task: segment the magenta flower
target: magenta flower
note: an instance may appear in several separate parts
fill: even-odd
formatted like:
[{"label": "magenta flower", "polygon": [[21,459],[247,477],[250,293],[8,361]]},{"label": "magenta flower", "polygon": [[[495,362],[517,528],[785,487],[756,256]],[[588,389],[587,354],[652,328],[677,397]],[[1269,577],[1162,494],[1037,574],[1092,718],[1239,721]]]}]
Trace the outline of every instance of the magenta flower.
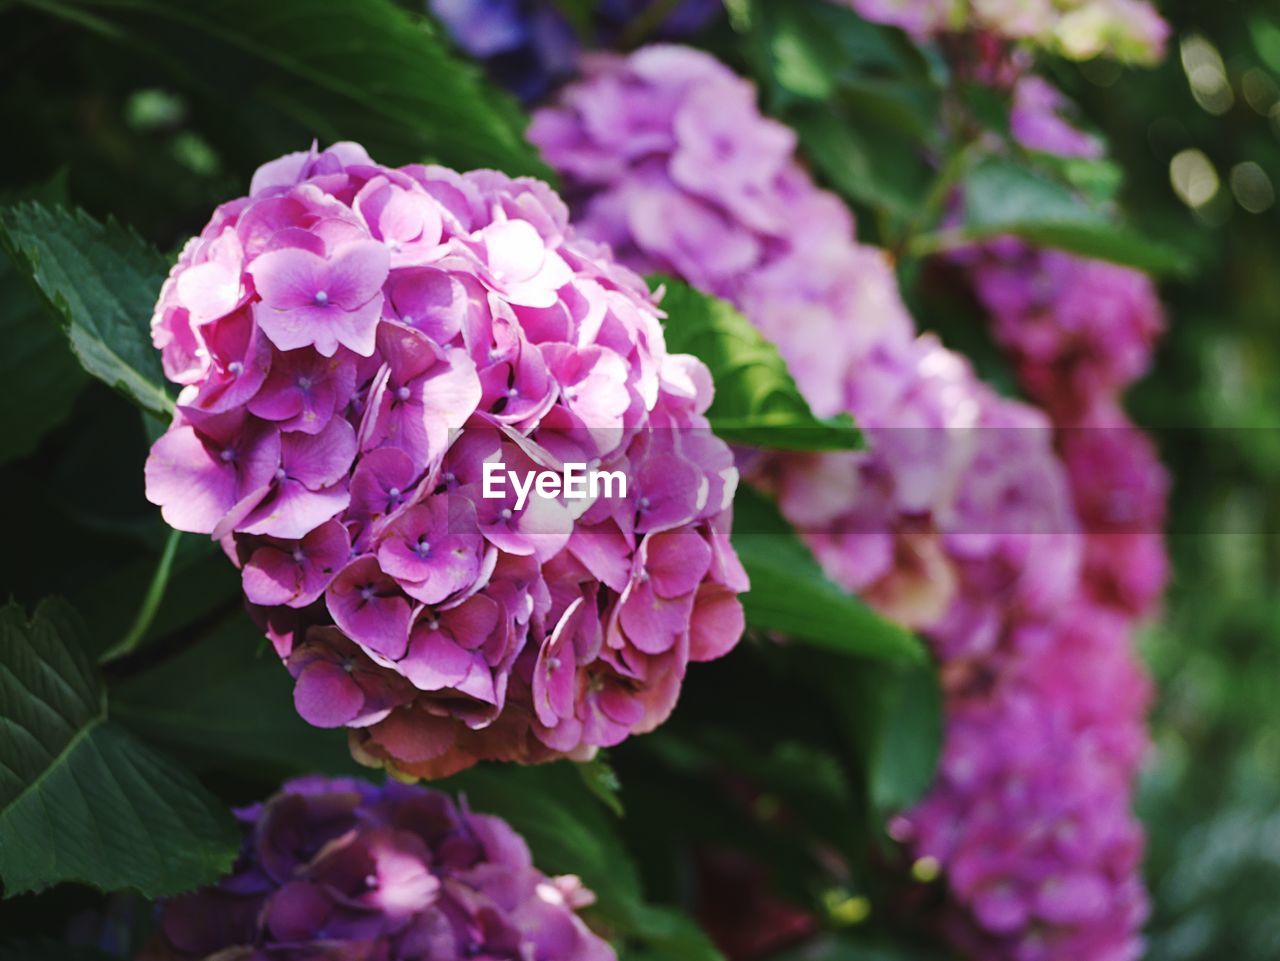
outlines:
[{"label": "magenta flower", "polygon": [[324,357],[312,350],[300,349],[276,354],[269,359],[270,373],[248,401],[248,408],[256,417],[275,422],[281,430],[317,433],[324,429],[332,418],[354,393],[357,371],[356,359],[348,352],[340,349],[333,357]]},{"label": "magenta flower", "polygon": [[450,440],[450,431],[461,428],[480,403],[481,392],[474,365],[461,349],[443,350],[415,329],[384,321],[379,332],[380,354],[386,365],[383,374],[376,378],[370,391],[361,431],[361,446],[367,451],[387,444],[407,453],[419,470],[442,458]]},{"label": "magenta flower", "polygon": [[1169,562],[1163,536],[1170,481],[1149,438],[1116,407],[1101,404],[1087,418],[1061,429],[1059,443],[1067,466],[1078,510],[1089,532],[1085,558],[1085,576],[1091,595],[1100,603],[1122,610],[1139,619],[1155,612],[1169,576]]},{"label": "magenta flower", "polygon": [[298,246],[269,251],[257,258],[248,270],[262,301],[255,305],[255,321],[276,347],[284,351],[313,345],[322,357],[332,357],[340,345],[363,357],[372,355],[382,304],[381,288],[389,272],[389,253],[383,245],[367,241],[358,241],[337,249],[330,258]]},{"label": "magenta flower", "polygon": [[[295,707],[313,725],[349,728],[356,758],[407,777],[440,777],[484,759],[582,758],[660,723],[674,706],[688,662],[724,655],[743,632],[739,594],[747,584],[729,544],[729,505],[738,477],[729,448],[711,434],[704,414],[713,399],[709,373],[696,358],[666,354],[658,309],[641,280],[570,229],[564,204],[543,184],[484,171],[461,175],[438,167],[381,168],[354,144],[280,158],[255,174],[251,195],[219,208],[205,235],[189,243],[162,292],[152,328],[169,374],[184,386],[174,423],[147,461],[147,492],[175,526],[215,535],[241,567],[245,597],[295,680]],[[517,493],[514,482],[486,497],[486,464],[520,476],[563,471],[570,462],[628,477],[628,491]],[[534,709],[536,678],[548,639],[594,637],[564,660],[574,683],[556,688],[557,715]],[[284,932],[314,899],[314,891],[292,887],[268,927]]]},{"label": "magenta flower", "polygon": [[265,493],[251,505],[244,501],[224,519],[213,533],[218,536],[233,528],[245,533],[299,539],[346,508],[350,494],[344,482],[356,453],[355,433],[350,424],[335,417],[321,433],[292,432],[283,434],[280,443],[280,463]]},{"label": "magenta flower", "polygon": [[[977,297],[990,314],[994,336],[1010,355],[1024,388],[1046,407],[1058,429],[1058,445],[1067,464],[1073,498],[1086,533],[1084,573],[1092,598],[1138,618],[1151,614],[1167,581],[1168,563],[1161,534],[1169,485],[1148,440],[1130,424],[1119,405],[1122,392],[1145,373],[1165,321],[1154,283],[1137,270],[1054,251],[1033,249],[1009,237],[956,257],[968,270]],[[1057,90],[1035,77],[1024,77],[1017,83],[1012,123],[1013,132],[1025,146],[1067,156],[1098,156],[1099,144],[1074,128],[1062,114],[1069,103]]]},{"label": "magenta flower", "polygon": [[271,606],[307,607],[320,597],[339,571],[345,567],[351,553],[350,539],[346,528],[338,521],[329,521],[313,529],[300,539],[264,543],[254,551],[242,569],[243,588],[246,598],[253,604]]},{"label": "magenta flower", "polygon": [[484,543],[477,529],[474,504],[465,498],[435,498],[401,512],[384,528],[377,551],[378,563],[382,570],[399,581],[409,595],[425,604],[439,603],[474,583],[480,572]]},{"label": "magenta flower", "polygon": [[1147,900],[1138,876],[1143,836],[1128,804],[1135,774],[1147,744],[1142,722],[1150,688],[1127,645],[1125,620],[1080,600],[1037,652],[1006,671],[993,690],[980,690],[992,681],[975,676],[955,684],[938,784],[922,804],[890,825],[894,836],[911,844],[919,857],[931,857],[947,867],[952,904],[944,921],[953,940],[970,956],[993,961],[1031,957],[1051,960],[1140,958],[1143,944],[1138,933],[1147,912]]},{"label": "magenta flower", "polygon": [[615,961],[615,952],[579,918],[576,911],[594,899],[574,876],[548,877],[534,867],[526,844],[502,819],[474,813],[442,793],[390,782],[380,789],[359,781],[310,777],[287,782],[271,799],[236,811],[245,838],[235,872],[217,884],[162,903],[159,934],[142,956],[146,959],[199,959],[208,957],[374,959],[386,961],[433,958],[518,958],[522,961]]},{"label": "magenta flower", "polygon": [[382,572],[375,556],[364,555],[351,562],[333,581],[326,594],[326,606],[336,625],[372,656],[394,662],[405,656],[413,614],[413,605],[395,578]]},{"label": "magenta flower", "polygon": [[294,647],[287,660],[288,669],[295,679],[294,702],[299,714],[309,723],[322,728],[369,726],[386,718],[396,706],[410,696],[407,682],[376,664],[359,646],[333,627],[313,627],[307,633],[306,642]]},{"label": "magenta flower", "polygon": [[166,522],[179,530],[212,534],[234,508],[251,509],[268,493],[281,465],[281,437],[271,426],[238,412],[201,418],[198,429],[179,414],[170,430],[155,443],[146,466],[146,490],[149,500],[160,505]]},{"label": "magenta flower", "polygon": [[991,315],[994,336],[1010,354],[1025,388],[1059,420],[1073,420],[1088,412],[1096,398],[1115,396],[1146,373],[1155,341],[1164,329],[1164,315],[1151,279],[1137,270],[1056,251],[1032,249],[1010,240],[986,248],[972,269],[972,281],[979,299]]},{"label": "magenta flower", "polygon": [[1103,143],[1096,137],[1080,130],[1073,124],[1067,114],[1072,105],[1062,93],[1042,78],[1034,75],[1024,75],[1017,80],[1013,89],[1013,102],[1009,120],[1012,134],[1021,145],[1029,149],[1066,157],[1100,158],[1105,150]]}]

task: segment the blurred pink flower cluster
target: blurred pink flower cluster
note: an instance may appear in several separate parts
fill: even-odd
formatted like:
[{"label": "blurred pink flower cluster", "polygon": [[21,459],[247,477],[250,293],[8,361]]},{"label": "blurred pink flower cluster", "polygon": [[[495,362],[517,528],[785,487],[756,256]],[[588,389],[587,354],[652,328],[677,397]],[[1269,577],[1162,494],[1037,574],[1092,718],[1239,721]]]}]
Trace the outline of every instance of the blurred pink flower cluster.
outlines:
[{"label": "blurred pink flower cluster", "polygon": [[[1162,535],[1169,482],[1150,440],[1130,422],[1122,407],[1122,393],[1148,371],[1154,346],[1166,325],[1153,280],[1139,270],[1058,251],[1035,248],[1009,237],[961,255],[977,298],[990,315],[993,335],[1011,358],[1022,387],[1047,410],[1058,432],[1058,447],[1068,467],[1076,509],[1088,534],[1086,545],[1086,578],[1093,599],[1140,617],[1150,614],[1158,602],[1169,572]],[[1102,144],[1072,125],[1066,98],[1041,78],[1028,75],[1016,81],[1010,130],[1023,147],[1064,157],[1100,158]]]},{"label": "blurred pink flower cluster", "polygon": [[852,218],[837,198],[817,188],[795,158],[792,134],[757,111],[753,88],[706,54],[673,46],[590,60],[584,78],[536,116],[530,135],[563,177],[581,231],[611,244],[625,263],[638,269],[669,271],[730,300],[781,350],[801,390],[819,414],[850,411],[869,437],[866,453],[770,457],[753,479],[771,490],[833,578],[929,638],[942,661],[949,724],[939,782],[926,802],[894,821],[894,831],[919,857],[936,857],[945,871],[953,906],[947,923],[955,940],[991,961],[1114,961],[1137,957],[1146,902],[1137,870],[1142,834],[1129,809],[1133,773],[1142,750],[1147,683],[1113,614],[1087,602],[1081,575],[1085,545],[1049,417],[1025,404],[1003,398],[976,379],[968,362],[929,335],[917,336],[884,253],[856,243]]},{"label": "blurred pink flower cluster", "polygon": [[853,9],[868,20],[897,26],[919,38],[946,31],[982,31],[1013,41],[1031,41],[1073,59],[1088,59],[1101,55],[1145,63],[1160,59],[1169,35],[1169,27],[1152,4],[1143,0],[832,0]]},{"label": "blurred pink flower cluster", "polygon": [[[243,587],[295,681],[296,708],[312,725],[347,728],[357,758],[413,776],[442,776],[483,759],[581,758],[661,723],[673,709],[688,663],[724,655],[741,635],[745,576],[727,539],[737,475],[730,450],[706,428],[713,385],[700,360],[666,352],[659,312],[643,282],[596,245],[574,238],[561,200],[542,182],[414,165],[394,170],[376,164],[355,144],[283,156],[257,171],[248,196],[223,205],[183,253],[160,294],[152,329],[169,377],[183,386],[170,430],[155,443],[146,467],[147,495],[177,529],[213,535],[243,572]],[[512,470],[559,470],[570,461],[623,472],[630,482],[626,496],[579,499],[482,495],[485,464]]]}]

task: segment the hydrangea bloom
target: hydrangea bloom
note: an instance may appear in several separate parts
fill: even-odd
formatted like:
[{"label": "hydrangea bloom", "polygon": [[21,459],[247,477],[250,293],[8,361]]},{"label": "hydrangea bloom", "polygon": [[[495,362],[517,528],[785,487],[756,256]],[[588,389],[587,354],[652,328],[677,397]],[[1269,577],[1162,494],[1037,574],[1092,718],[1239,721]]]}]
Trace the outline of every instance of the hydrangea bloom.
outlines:
[{"label": "hydrangea bloom", "polygon": [[852,8],[868,20],[897,26],[919,37],[946,31],[971,30],[988,32],[1013,41],[1031,41],[1050,48],[1070,58],[1084,60],[1103,54],[1146,64],[1160,59],[1169,35],[1169,26],[1147,0],[832,0]]},{"label": "hydrangea bloom", "polygon": [[616,953],[575,914],[594,899],[575,876],[547,877],[533,865],[526,843],[501,818],[473,813],[442,793],[390,782],[380,789],[355,780],[309,777],[291,781],[269,800],[236,811],[245,837],[233,874],[214,885],[163,903],[158,942],[150,956],[169,959],[243,958],[249,961],[318,959],[403,959],[518,958],[524,961],[614,961]]},{"label": "hydrangea bloom", "polygon": [[1086,414],[1096,398],[1116,395],[1147,372],[1155,341],[1164,329],[1163,313],[1150,277],[1134,269],[1055,250],[1032,248],[1012,239],[987,246],[970,274],[976,294],[990,315],[994,337],[1011,356],[1023,387],[1060,420],[1072,420]]},{"label": "hydrangea bloom", "polygon": [[[1122,392],[1147,371],[1155,343],[1166,323],[1152,279],[1140,271],[1059,251],[1035,249],[1013,238],[1004,238],[956,257],[966,265],[975,294],[990,314],[993,336],[1010,355],[1022,386],[1046,407],[1060,431],[1058,443],[1069,469],[1074,500],[1087,532],[1085,574],[1094,597],[1138,617],[1151,612],[1163,587],[1168,567],[1161,536],[1168,483],[1150,444],[1128,421],[1118,405]],[[1101,143],[1077,130],[1065,115],[1069,102],[1040,78],[1023,77],[1016,86],[1011,128],[1023,146],[1063,156],[1098,157]]]},{"label": "hydrangea bloom", "polygon": [[[354,144],[290,155],[259,169],[248,196],[221,206],[202,235],[189,243],[161,293],[152,328],[169,377],[184,386],[172,426],[154,446],[146,467],[147,495],[175,528],[216,536],[243,572],[244,589],[295,680],[295,706],[312,725],[347,728],[358,759],[418,776],[442,776],[484,758],[536,761],[558,756],[582,757],[660,724],[673,708],[688,662],[719,657],[737,643],[746,578],[727,540],[736,475],[731,452],[706,429],[712,389],[707,369],[693,357],[666,353],[657,307],[642,282],[595,245],[573,237],[561,200],[541,182],[415,165],[395,170],[376,165]],[[627,494],[580,499],[483,495],[486,462],[528,474],[574,461],[628,476]]]},{"label": "hydrangea bloom", "polygon": [[[527,102],[534,101],[574,74],[581,40],[561,7],[551,0],[428,0],[427,6],[466,53],[483,62],[496,80]],[[598,46],[610,46],[640,18],[651,16],[657,0],[605,0],[592,6],[592,26]],[[660,21],[649,28],[661,36],[675,38],[695,33],[724,10],[718,0],[682,0],[663,13]]]},{"label": "hydrangea bloom", "polygon": [[932,858],[945,867],[952,904],[945,922],[953,940],[977,961],[1104,961],[1135,961],[1143,954],[1139,932],[1149,906],[1140,878],[1142,830],[1129,808],[1133,779],[1146,744],[1143,722],[1150,686],[1129,650],[1127,619],[1080,600],[1039,651],[1007,666],[996,678],[964,661],[950,665],[947,734],[936,785],[924,802],[891,824],[891,834],[911,844],[917,856]]},{"label": "hydrangea bloom", "polygon": [[1059,445],[1069,473],[1077,509],[1089,533],[1086,541],[1085,582],[1094,601],[1141,619],[1158,605],[1170,570],[1163,534],[1170,481],[1149,437],[1131,424],[1119,406],[1099,403],[1088,415],[1059,431]]},{"label": "hydrangea bloom", "polygon": [[850,212],[834,195],[817,189],[794,156],[795,137],[788,127],[759,115],[753,86],[704,53],[683,47],[657,44],[625,58],[601,53],[585,60],[583,80],[567,87],[555,105],[535,112],[529,136],[561,175],[581,233],[609,244],[622,263],[642,271],[659,270],[676,274],[703,290],[734,301],[780,349],[817,414],[825,415],[849,409],[856,380],[848,376],[873,348],[907,350],[913,336],[912,321],[900,301],[892,268],[883,252],[854,242]]},{"label": "hydrangea bloom", "polygon": [[[563,176],[582,231],[609,242],[632,267],[672,271],[710,292],[729,298],[780,348],[801,390],[818,413],[852,412],[867,434],[870,450],[853,454],[789,455],[766,460],[755,479],[771,489],[833,578],[866,597],[882,611],[925,632],[941,658],[951,726],[943,763],[959,773],[898,827],[919,853],[938,857],[952,885],[956,943],[994,944],[990,958],[1112,961],[1135,945],[1144,904],[1137,870],[1138,832],[1128,812],[1133,764],[1140,750],[1145,683],[1130,654],[1123,623],[1100,609],[1098,630],[1073,641],[1070,613],[1080,600],[1084,545],[1050,420],[1028,405],[1002,398],[977,380],[967,362],[928,336],[917,336],[883,254],[855,243],[850,215],[834,197],[817,189],[795,160],[790,132],[758,114],[752,88],[703,53],[657,46],[625,58],[602,56],[589,61],[585,78],[535,117],[531,136]],[[1023,890],[1031,877],[1046,914],[988,912],[979,891]],[[943,844],[944,828],[970,812],[998,822],[1000,848],[989,856],[983,835]],[[1083,840],[1060,850],[1042,834],[1066,810]],[[1100,913],[1090,894],[1070,890],[1087,871],[1106,876],[1105,895],[1116,903]],[[1114,701],[1086,680],[1094,659],[1116,676]],[[1047,928],[1052,923],[1053,953],[1031,954]],[[1016,734],[1026,733],[1016,760],[1001,755]],[[1026,710],[1032,729],[1002,732]],[[963,776],[974,763],[992,772],[982,777]],[[1064,768],[1059,749],[1081,752]],[[1023,782],[1039,784],[1034,793],[1020,794]],[[965,875],[977,863],[981,882]],[[1102,762],[1114,773],[1094,777]]]}]

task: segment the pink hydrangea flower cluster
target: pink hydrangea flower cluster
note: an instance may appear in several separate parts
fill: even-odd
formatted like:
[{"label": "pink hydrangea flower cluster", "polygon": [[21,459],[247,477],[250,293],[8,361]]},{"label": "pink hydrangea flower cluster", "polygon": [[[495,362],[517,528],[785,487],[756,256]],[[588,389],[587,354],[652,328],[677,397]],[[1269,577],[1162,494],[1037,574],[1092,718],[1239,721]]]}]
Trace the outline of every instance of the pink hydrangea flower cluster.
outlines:
[{"label": "pink hydrangea flower cluster", "polygon": [[1013,360],[1022,386],[1060,421],[1074,420],[1087,415],[1100,398],[1114,396],[1147,372],[1154,343],[1164,328],[1163,314],[1150,277],[1134,269],[1055,250],[1032,248],[1012,240],[991,244],[972,274],[974,289],[991,316],[993,335]]},{"label": "pink hydrangea flower cluster", "polygon": [[[1149,440],[1130,424],[1121,406],[1122,393],[1148,370],[1154,346],[1166,324],[1153,280],[1138,270],[1053,250],[1035,248],[1006,237],[957,258],[967,266],[974,292],[989,314],[994,337],[1009,355],[1024,389],[1046,408],[1060,432],[1059,447],[1069,469],[1076,506],[1088,534],[1086,576],[1095,599],[1141,617],[1156,605],[1168,573],[1162,535],[1168,482]],[[1011,122],[1012,135],[1026,148],[1067,157],[1100,158],[1104,149],[1098,139],[1078,131],[1067,114],[1070,104],[1062,94],[1038,77],[1025,76],[1016,83]]]},{"label": "pink hydrangea flower cluster", "polygon": [[868,20],[897,26],[920,38],[942,32],[967,30],[987,32],[1012,41],[1030,41],[1073,59],[1082,60],[1104,55],[1145,63],[1156,62],[1162,55],[1171,30],[1153,5],[1143,0],[831,0],[851,8]]},{"label": "pink hydrangea flower cluster", "polygon": [[[1132,956],[1145,907],[1137,867],[1141,835],[1128,812],[1133,769],[1141,749],[1145,680],[1110,615],[1078,620],[1084,545],[1049,418],[1030,406],[1000,397],[976,379],[969,364],[932,337],[917,335],[883,253],[857,245],[848,211],[797,166],[789,133],[758,113],[751,88],[704,54],[671,46],[592,60],[585,78],[536,116],[531,135],[564,178],[582,230],[611,243],[632,267],[671,271],[734,302],[780,348],[801,390],[819,413],[852,412],[869,437],[868,452],[771,457],[754,479],[771,489],[832,577],[930,638],[942,661],[949,716],[943,778],[929,800],[894,824],[918,855],[937,857],[951,885],[956,943],[982,945],[982,958],[1100,961]],[[1015,902],[1002,913],[984,907],[989,891]],[[1105,669],[1114,680],[1103,688],[1090,678]],[[1016,758],[1004,756],[1010,737],[1020,737]],[[1061,824],[1061,846],[1045,832]]]},{"label": "pink hydrangea flower cluster", "polygon": [[523,961],[616,961],[615,951],[584,924],[575,911],[595,900],[575,876],[548,877],[533,865],[526,843],[501,818],[473,813],[440,792],[389,782],[381,789],[355,780],[309,777],[291,781],[269,800],[236,811],[245,837],[235,871],[211,887],[165,901],[160,912],[160,935],[143,958],[166,959],[238,958],[247,961],[312,961],[318,957],[338,961],[399,961],[403,959],[519,958]]},{"label": "pink hydrangea flower cluster", "polygon": [[[737,474],[729,448],[710,434],[704,413],[713,395],[708,370],[694,357],[666,353],[658,309],[642,281],[597,246],[573,236],[561,200],[541,182],[415,165],[394,170],[376,164],[354,144],[274,160],[255,174],[249,196],[224,204],[185,250],[162,290],[152,329],[169,377],[183,386],[172,425],[153,447],[146,469],[147,493],[173,527],[217,537],[243,572],[243,587],[294,679],[296,708],[312,725],[347,728],[357,758],[413,776],[443,776],[482,759],[582,758],[661,723],[673,708],[688,663],[726,654],[741,634],[745,576],[727,539]],[[483,495],[486,463],[527,474],[578,462],[625,475],[627,492],[584,499],[531,496],[522,507],[509,483],[500,498]]]},{"label": "pink hydrangea flower cluster", "polygon": [[1136,961],[1143,953],[1139,931],[1149,908],[1140,873],[1143,840],[1141,826],[1130,810],[1131,787],[1146,746],[1143,718],[1149,698],[1149,682],[1130,653],[1128,624],[1113,612],[1078,600],[1038,654],[1007,665],[996,692],[987,691],[991,679],[973,662],[950,664],[947,741],[935,786],[919,807],[890,823],[890,834],[911,845],[915,854],[945,867],[952,900],[943,924],[954,942],[976,961]]},{"label": "pink hydrangea flower cluster", "polygon": [[[609,244],[621,262],[637,270],[671,272],[703,290],[737,303],[776,345],[794,370],[816,370],[805,390],[814,412],[824,416],[849,408],[844,385],[869,348],[889,342],[905,346],[913,337],[912,322],[897,296],[892,268],[882,251],[853,243],[853,219],[835,195],[817,190],[795,157],[795,135],[787,126],[760,116],[753,86],[704,53],[685,47],[655,44],[624,58],[606,53],[585,57],[583,79],[565,88],[557,102],[536,112],[528,135],[562,176],[579,232]],[[846,323],[850,316],[866,318],[859,328]]]}]

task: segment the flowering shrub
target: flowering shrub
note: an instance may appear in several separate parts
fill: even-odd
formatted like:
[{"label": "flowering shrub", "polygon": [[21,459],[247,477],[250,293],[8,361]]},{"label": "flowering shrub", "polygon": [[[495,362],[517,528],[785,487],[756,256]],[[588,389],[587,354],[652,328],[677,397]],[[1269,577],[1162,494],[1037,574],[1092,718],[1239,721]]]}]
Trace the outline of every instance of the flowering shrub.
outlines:
[{"label": "flowering shrub", "polygon": [[1161,57],[1170,30],[1155,8],[1144,0],[832,0],[848,5],[869,20],[895,25],[915,35],[924,36],[938,32],[966,30],[986,31],[1011,40],[1033,41],[1073,59],[1087,59],[1103,54],[1140,62],[1153,62]]},{"label": "flowering shrub", "polygon": [[[242,570],[244,590],[293,676],[298,713],[317,727],[348,727],[357,757],[414,776],[441,776],[486,758],[534,762],[560,756],[584,757],[661,723],[673,708],[688,662],[718,657],[734,645],[743,626],[736,595],[747,583],[726,538],[737,475],[727,447],[705,431],[711,388],[706,369],[692,357],[666,354],[658,311],[643,284],[598,247],[573,238],[562,204],[544,184],[483,171],[462,175],[437,167],[378,167],[354,144],[339,144],[325,151],[289,155],[258,170],[248,197],[225,204],[184,251],[162,291],[152,328],[170,378],[184,386],[173,423],[147,460],[147,495],[178,529],[214,535]],[[485,462],[533,468],[575,458],[631,476],[631,496],[587,502],[482,497]]]},{"label": "flowering shrub", "polygon": [[[702,53],[657,46],[624,58],[597,56],[554,106],[537,113],[530,135],[562,175],[583,232],[607,241],[631,267],[672,271],[734,302],[778,347],[815,411],[850,411],[868,435],[869,453],[775,456],[756,479],[776,492],[783,514],[803,533],[830,576],[900,622],[924,630],[942,661],[948,720],[940,784],[924,803],[898,821],[899,836],[944,867],[957,908],[956,943],[983,945],[981,957],[1109,958],[1134,956],[1146,904],[1137,871],[1142,837],[1127,808],[1141,738],[1146,684],[1129,651],[1125,631],[1099,613],[1100,626],[1061,616],[1080,602],[1084,547],[1064,468],[1054,452],[1050,420],[1025,404],[1003,399],[976,380],[968,363],[927,335],[917,338],[882,254],[854,242],[851,217],[832,195],[819,190],[793,159],[794,138],[757,112],[752,88]],[[1106,665],[1121,696],[1101,718],[1092,694],[1060,681]],[[1061,849],[1042,837],[1047,826],[1070,822],[1085,841]],[[1066,746],[1080,759],[1062,763]]]},{"label": "flowering shrub", "polygon": [[526,843],[502,819],[469,811],[439,792],[391,783],[380,789],[356,780],[309,777],[291,781],[267,801],[237,810],[244,837],[235,871],[215,885],[168,901],[161,908],[159,940],[150,957],[193,959],[224,957],[307,959],[314,958],[519,958],[528,961],[613,961],[617,955],[574,912],[594,899],[575,876],[547,877],[533,865]]},{"label": "flowering shrub", "polygon": [[[1155,279],[1223,252],[1224,290],[1175,292],[1214,313],[1209,330],[1173,325],[1173,387],[1142,391],[1141,416],[1188,424],[1267,423],[1272,360],[1251,322],[1247,356],[1220,305],[1269,302],[1266,288],[1234,289],[1266,262],[1275,167],[1259,147],[1277,92],[1267,85],[1268,16],[1241,0],[1234,48],[1208,18],[1178,8],[1177,110],[1125,65],[1068,59],[1155,60],[1173,35],[1148,0],[610,0],[296,0],[105,4],[68,0],[0,13],[17,56],[0,91],[15,140],[0,186],[0,286],[4,293],[0,457],[13,565],[0,628],[0,958],[93,953],[151,961],[475,959],[517,961],[954,955],[967,961],[1138,961],[1150,912],[1153,954],[1269,961],[1266,933],[1185,908],[1218,879],[1154,844],[1154,910],[1141,877],[1146,832],[1131,810],[1152,690],[1132,643],[1170,576],[1162,535],[1171,481],[1123,403],[1166,330]],[[1261,745],[1204,722],[1206,704],[1273,700],[1258,670],[1245,687],[1227,670],[1274,621],[1268,597],[1248,598],[1251,567],[1273,557],[1233,541],[1230,550],[1188,549],[1170,624],[1147,635],[1156,670],[1187,663],[1158,718],[1173,764],[1149,782],[1167,836],[1218,838],[1194,813],[1257,779],[1216,758],[1221,743]],[[1268,447],[1217,436],[1184,457],[1178,524],[1238,523],[1242,505],[1272,518]],[[1268,481],[1240,497],[1222,477],[1237,470]],[[317,134],[335,145],[263,161]],[[1150,168],[1132,191],[1113,157]],[[350,780],[363,765],[387,772],[381,788]],[[695,35],[708,52],[651,41]]]}]

